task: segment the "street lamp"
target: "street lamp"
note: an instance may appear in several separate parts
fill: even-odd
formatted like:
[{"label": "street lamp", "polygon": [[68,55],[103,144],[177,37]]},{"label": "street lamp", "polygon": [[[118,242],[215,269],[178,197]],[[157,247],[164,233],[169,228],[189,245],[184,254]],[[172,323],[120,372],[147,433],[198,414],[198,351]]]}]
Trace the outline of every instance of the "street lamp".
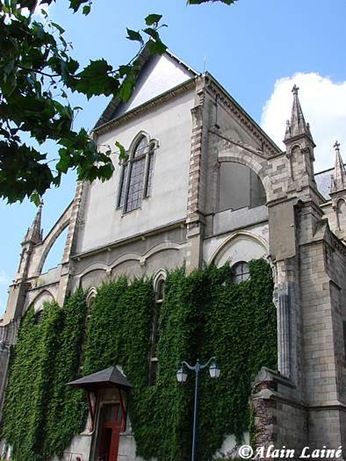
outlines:
[{"label": "street lamp", "polygon": [[194,366],[191,365],[185,361],[182,362],[180,367],[176,374],[177,380],[178,382],[184,384],[187,380],[187,370],[194,371],[195,373],[195,386],[194,401],[193,424],[192,451],[191,457],[191,461],[196,461],[197,451],[197,433],[198,421],[199,399],[199,375],[200,371],[201,371],[209,366],[209,373],[211,378],[218,378],[220,375],[220,369],[216,363],[215,357],[211,357],[205,364],[201,364],[198,358]]}]

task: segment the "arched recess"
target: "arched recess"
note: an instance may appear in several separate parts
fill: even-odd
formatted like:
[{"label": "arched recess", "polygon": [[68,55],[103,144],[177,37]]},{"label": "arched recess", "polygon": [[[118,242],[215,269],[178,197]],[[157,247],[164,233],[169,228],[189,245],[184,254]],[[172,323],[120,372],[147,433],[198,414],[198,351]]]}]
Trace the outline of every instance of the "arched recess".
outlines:
[{"label": "arched recess", "polygon": [[[42,244],[43,249],[37,271],[39,275],[40,274],[41,274],[44,264],[48,255],[54,244],[61,234],[65,231],[68,226],[70,222],[69,218],[57,224],[50,232],[45,239]],[[62,257],[63,259],[63,254]]]},{"label": "arched recess", "polygon": [[218,268],[228,263],[232,266],[238,262],[243,261],[247,262],[253,259],[260,259],[268,256],[268,246],[265,240],[258,236],[245,231],[240,231],[231,235],[223,241],[213,254],[211,260],[208,262],[215,264]]},{"label": "arched recess", "polygon": [[43,310],[44,304],[44,303],[48,303],[56,301],[55,300],[54,296],[48,290],[44,290],[37,295],[35,299],[31,302],[30,307],[34,307],[35,314]]},{"label": "arched recess", "polygon": [[227,162],[220,162],[218,186],[219,184],[218,202],[217,207],[219,212],[231,209],[234,210],[247,207],[252,208],[266,204],[266,195],[264,187],[260,178],[249,166],[237,162],[225,161]]},{"label": "arched recess", "polygon": [[138,260],[131,259],[127,259],[122,261],[112,268],[111,275],[111,279],[116,278],[120,276],[125,276],[129,278],[131,280],[142,277],[144,274],[143,268],[140,264]]},{"label": "arched recess", "polygon": [[96,269],[89,270],[81,275],[80,278],[80,287],[84,289],[89,289],[89,288],[101,285],[102,282],[107,279],[107,273],[105,269],[99,268],[94,268]]},{"label": "arched recess", "polygon": [[243,149],[239,149],[236,153],[228,149],[221,149],[218,156],[218,160],[220,163],[225,162],[232,162],[240,164],[246,166],[252,170],[260,179],[263,185],[265,192],[267,200],[268,202],[270,200],[273,194],[272,189],[273,191],[272,183],[270,177],[266,173],[266,167],[269,162],[258,155],[253,153],[249,154],[247,150]]},{"label": "arched recess", "polygon": [[339,229],[342,230],[346,230],[346,203],[344,199],[339,199],[339,200],[337,203],[337,209],[338,221]]}]

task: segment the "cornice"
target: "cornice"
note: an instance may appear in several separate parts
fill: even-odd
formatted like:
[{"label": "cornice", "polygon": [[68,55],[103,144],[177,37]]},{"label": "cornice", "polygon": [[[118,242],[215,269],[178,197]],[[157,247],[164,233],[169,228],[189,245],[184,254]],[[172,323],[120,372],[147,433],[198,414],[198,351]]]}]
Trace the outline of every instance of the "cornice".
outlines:
[{"label": "cornice", "polygon": [[125,124],[131,120],[142,114],[147,113],[154,110],[164,104],[168,101],[187,92],[195,87],[195,81],[196,77],[194,77],[173,88],[146,102],[124,114],[105,123],[93,129],[92,132],[98,136],[110,131],[112,129],[116,128]]}]

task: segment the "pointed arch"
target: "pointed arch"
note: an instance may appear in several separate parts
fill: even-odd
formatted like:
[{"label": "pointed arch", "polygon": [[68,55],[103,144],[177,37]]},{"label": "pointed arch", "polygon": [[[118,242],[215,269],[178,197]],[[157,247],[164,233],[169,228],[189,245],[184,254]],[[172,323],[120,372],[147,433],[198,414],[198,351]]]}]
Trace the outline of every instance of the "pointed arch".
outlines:
[{"label": "pointed arch", "polygon": [[152,313],[151,326],[151,330],[149,366],[149,384],[152,385],[156,384],[158,369],[158,359],[157,348],[160,336],[161,318],[161,306],[164,300],[165,292],[165,285],[167,274],[164,269],[159,269],[156,273],[153,279],[154,295],[155,293],[154,303]]},{"label": "pointed arch", "polygon": [[138,145],[142,138],[145,138],[148,144],[152,144],[154,148],[158,147],[158,140],[151,137],[148,132],[144,130],[140,130],[135,136],[132,140],[127,150],[127,152],[130,156],[134,151],[137,145]]},{"label": "pointed arch", "polygon": [[54,297],[50,291],[46,289],[44,289],[44,290],[37,294],[36,296],[30,304],[28,308],[33,307],[36,314],[41,311],[42,311],[46,302],[48,303],[56,301]]},{"label": "pointed arch", "polygon": [[238,231],[228,236],[217,248],[210,259],[209,264],[214,264],[219,267],[227,263],[233,265],[240,261],[249,261],[252,259],[258,259],[269,256],[269,248],[268,243],[263,238],[248,231]]},{"label": "pointed arch", "polygon": [[95,299],[97,294],[97,290],[96,287],[93,286],[89,288],[86,295],[86,302],[88,310],[89,311]]},{"label": "pointed arch", "polygon": [[154,157],[154,153],[158,145],[157,139],[152,139],[148,133],[142,130],[133,139],[127,151],[128,156],[127,160],[123,163],[120,180],[117,199],[117,207],[122,209],[124,213],[140,208],[143,200],[151,196]]},{"label": "pointed arch", "polygon": [[166,281],[167,277],[167,272],[165,269],[161,268],[155,273],[155,274],[153,278],[153,282],[154,292],[157,286],[157,284],[161,279],[165,281]]}]

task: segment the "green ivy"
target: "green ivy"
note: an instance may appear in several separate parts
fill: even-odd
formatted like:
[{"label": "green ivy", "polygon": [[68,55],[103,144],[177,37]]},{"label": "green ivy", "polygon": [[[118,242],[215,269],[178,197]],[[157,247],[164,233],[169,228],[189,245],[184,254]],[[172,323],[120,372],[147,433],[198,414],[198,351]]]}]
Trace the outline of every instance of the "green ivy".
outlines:
[{"label": "green ivy", "polygon": [[226,277],[222,284],[213,282],[210,287],[212,293],[208,307],[204,314],[205,318],[205,325],[203,335],[205,339],[201,349],[201,357],[207,359],[215,354],[221,370],[221,376],[217,381],[204,376],[201,383],[200,429],[201,435],[200,440],[201,460],[208,461],[221,445],[226,434],[235,434],[236,438],[240,441],[244,432],[249,430],[250,418],[248,405],[252,381],[262,366],[275,368],[277,360],[276,345],[276,312],[272,302],[272,293],[273,287],[270,267],[264,260],[250,261],[250,280],[237,284],[232,284],[230,277]]},{"label": "green ivy", "polygon": [[6,394],[3,419],[4,423],[2,435],[12,446],[16,461],[37,461],[42,460],[43,446],[46,434],[45,429],[45,424],[47,416],[46,410],[52,384],[51,376],[59,334],[61,330],[61,311],[56,304],[46,304],[40,320],[32,307],[27,313],[22,321],[17,344],[12,362]]},{"label": "green ivy", "polygon": [[75,379],[81,364],[83,340],[85,336],[86,307],[85,296],[82,290],[78,290],[68,299],[62,311],[62,328],[58,340],[57,351],[53,365],[51,377],[52,389],[50,397],[47,406],[46,434],[44,448],[44,454],[46,459],[51,457],[55,454],[61,455],[63,451],[70,443],[72,435],[80,432],[84,429],[86,404],[85,406],[85,397],[82,391],[74,389],[65,384]]},{"label": "green ivy", "polygon": [[[164,300],[160,309],[160,337],[157,349],[159,364],[157,380],[153,386],[149,384],[150,341],[154,304],[152,280],[137,279],[131,283],[124,277],[101,286],[93,303],[90,318],[85,330],[86,309],[84,295],[80,290],[69,299],[62,310],[47,305],[41,324],[35,325],[33,312],[29,311],[23,321],[11,368],[5,406],[3,435],[14,448],[16,461],[47,459],[54,454],[60,454],[84,425],[85,396],[81,392],[69,389],[65,384],[80,375],[86,375],[116,364],[121,366],[133,387],[129,399],[129,414],[137,446],[137,454],[145,459],[156,458],[160,461],[189,460],[191,445],[191,429],[194,377],[190,376],[186,386],[178,385],[175,375],[182,359],[194,363],[198,357],[202,362],[215,355],[221,367],[221,377],[217,380],[210,379],[206,370],[201,374],[200,439],[200,460],[209,461],[228,434],[235,434],[239,441],[249,425],[248,403],[252,378],[263,365],[276,368],[276,315],[272,300],[272,281],[270,267],[264,260],[250,262],[251,279],[238,285],[232,283],[229,268],[210,267],[187,275],[181,268],[168,274]],[[29,371],[34,365],[31,381],[27,378]]]}]

